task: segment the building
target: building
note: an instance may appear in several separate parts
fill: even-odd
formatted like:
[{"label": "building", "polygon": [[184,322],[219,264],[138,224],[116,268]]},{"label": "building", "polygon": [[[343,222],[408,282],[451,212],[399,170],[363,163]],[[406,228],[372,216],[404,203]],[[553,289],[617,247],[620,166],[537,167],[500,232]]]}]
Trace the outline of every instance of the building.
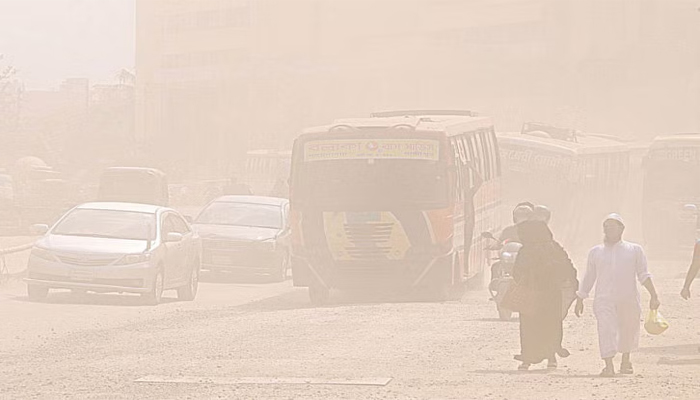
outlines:
[{"label": "building", "polygon": [[587,130],[652,134],[661,129],[679,129],[691,123],[692,108],[677,107],[681,99],[694,98],[688,83],[700,68],[700,24],[696,1],[626,0],[597,1],[513,0],[416,0],[412,1],[368,0],[137,0],[137,134],[144,152],[165,164],[175,161],[204,169],[209,174],[227,173],[249,148],[270,147],[288,148],[300,129],[341,117],[363,116],[375,110],[409,108],[469,108],[495,116],[499,130],[517,129],[525,120],[541,120]]}]

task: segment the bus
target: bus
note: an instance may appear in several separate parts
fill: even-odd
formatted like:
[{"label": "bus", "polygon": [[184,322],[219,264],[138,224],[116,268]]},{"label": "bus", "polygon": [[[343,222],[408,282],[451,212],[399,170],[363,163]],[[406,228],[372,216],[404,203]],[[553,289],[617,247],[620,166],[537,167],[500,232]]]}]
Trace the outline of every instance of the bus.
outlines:
[{"label": "bus", "polygon": [[104,170],[100,179],[98,194],[98,201],[109,202],[128,202],[157,205],[166,207],[169,206],[169,189],[166,175],[162,171],[152,168],[128,167],[112,167]]},{"label": "bus", "polygon": [[473,232],[501,230],[499,183],[501,168],[494,127],[490,118],[474,116],[471,112],[417,111],[377,113],[369,118],[341,120],[329,125],[307,129],[295,142],[292,154],[290,187],[293,281],[295,286],[308,288],[312,303],[322,303],[328,300],[330,289],[393,289],[417,292],[438,300],[459,296],[467,280],[481,277],[488,260],[482,237]]},{"label": "bus", "polygon": [[503,202],[510,208],[523,201],[546,205],[552,212],[551,228],[556,238],[568,251],[583,252],[599,242],[602,234],[601,224],[605,216],[612,212],[624,213],[630,157],[630,151],[627,144],[613,138],[596,135],[587,135],[573,130],[540,123],[525,123],[521,132],[499,133],[498,140],[503,166]]},{"label": "bus", "polygon": [[287,150],[259,149],[248,151],[246,156],[243,181],[248,184],[256,195],[279,197],[288,197],[283,193],[279,193],[278,185],[283,182],[285,187],[289,178],[292,152]]},{"label": "bus", "polygon": [[698,221],[694,212],[688,212],[688,206],[700,206],[700,133],[690,134],[662,135],[655,138],[649,146],[647,155],[643,162],[644,180],[642,203],[643,212],[642,217],[645,242],[652,252],[673,255],[682,251],[691,252],[697,236]]}]

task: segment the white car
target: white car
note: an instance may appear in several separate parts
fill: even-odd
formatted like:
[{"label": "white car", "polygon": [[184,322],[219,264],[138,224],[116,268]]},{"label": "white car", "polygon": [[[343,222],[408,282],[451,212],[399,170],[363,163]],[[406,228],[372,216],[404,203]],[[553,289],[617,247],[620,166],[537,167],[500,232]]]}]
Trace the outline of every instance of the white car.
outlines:
[{"label": "white car", "polygon": [[184,218],[177,211],[161,206],[126,203],[99,202],[83,204],[69,211],[50,229],[45,225],[36,225],[34,229],[44,236],[37,241],[31,252],[28,265],[28,297],[33,300],[44,299],[52,288],[71,289],[78,291],[140,293],[151,305],[160,302],[163,290],[176,289],[180,300],[193,300],[197,294],[201,256],[201,243],[199,237]]}]

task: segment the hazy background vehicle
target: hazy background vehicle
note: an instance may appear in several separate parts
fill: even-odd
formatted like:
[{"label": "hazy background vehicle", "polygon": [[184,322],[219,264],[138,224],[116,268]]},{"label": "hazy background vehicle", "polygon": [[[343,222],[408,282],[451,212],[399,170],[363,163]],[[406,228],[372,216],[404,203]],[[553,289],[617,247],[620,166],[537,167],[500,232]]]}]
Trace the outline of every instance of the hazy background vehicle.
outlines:
[{"label": "hazy background vehicle", "polygon": [[99,201],[117,202],[127,202],[158,205],[166,208],[169,204],[169,192],[167,178],[162,171],[152,168],[120,167],[113,167],[105,170],[100,179],[98,198]]},{"label": "hazy background vehicle", "polygon": [[621,141],[540,123],[526,123],[521,132],[499,133],[498,139],[503,167],[503,190],[504,200],[510,208],[525,200],[538,204],[545,204],[552,211],[551,226],[557,238],[567,249],[584,252],[599,241],[600,233],[597,225],[590,222],[600,220],[612,210],[622,210],[625,205],[630,156],[630,151],[627,145]]},{"label": "hazy background vehicle", "polygon": [[700,133],[659,136],[653,140],[649,147],[648,153],[643,162],[644,172],[642,211],[644,237],[651,251],[668,255],[679,254],[689,254],[698,237],[696,232],[697,222],[696,214],[691,210],[686,210],[685,206],[689,204],[700,206]]},{"label": "hazy background vehicle", "polygon": [[258,149],[247,152],[245,161],[244,178],[243,180],[249,184],[254,194],[275,197],[288,197],[288,193],[280,193],[277,186],[281,182],[286,185],[290,175],[291,161],[291,150]]}]

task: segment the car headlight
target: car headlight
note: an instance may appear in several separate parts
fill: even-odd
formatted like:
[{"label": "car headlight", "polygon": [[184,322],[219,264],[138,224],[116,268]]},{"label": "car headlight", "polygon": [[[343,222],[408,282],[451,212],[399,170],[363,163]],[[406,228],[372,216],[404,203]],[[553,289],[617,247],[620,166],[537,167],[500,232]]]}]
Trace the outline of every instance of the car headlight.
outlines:
[{"label": "car headlight", "polygon": [[38,247],[34,247],[31,251],[30,256],[49,261],[56,261],[56,259],[52,252],[46,249],[45,249]]},{"label": "car headlight", "polygon": [[273,239],[269,239],[262,241],[258,242],[256,247],[260,250],[267,251],[274,251],[276,247],[276,241]]},{"label": "car headlight", "polygon": [[144,253],[142,254],[127,254],[114,264],[117,265],[129,265],[141,263],[146,262],[151,258],[151,253]]}]

